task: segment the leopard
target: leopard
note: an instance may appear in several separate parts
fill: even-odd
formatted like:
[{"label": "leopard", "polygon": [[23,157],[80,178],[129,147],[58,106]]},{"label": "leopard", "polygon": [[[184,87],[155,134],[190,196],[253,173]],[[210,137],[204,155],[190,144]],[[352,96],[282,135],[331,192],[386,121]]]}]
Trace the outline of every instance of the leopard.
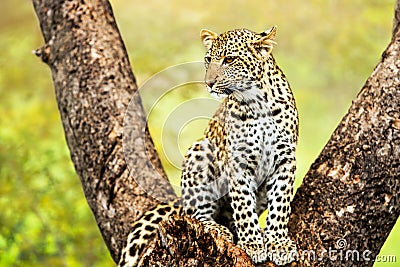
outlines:
[{"label": "leopard", "polygon": [[[245,29],[235,29],[219,34],[205,29],[201,30],[200,37],[207,51],[204,58],[206,72],[204,81],[207,90],[211,96],[221,99],[221,103],[214,115],[210,120],[202,138],[194,143],[187,152],[183,163],[181,179],[182,195],[177,205],[163,204],[148,212],[133,225],[133,231],[128,235],[127,246],[123,249],[119,266],[136,266],[147,242],[156,235],[157,226],[160,221],[174,214],[189,216],[203,223],[206,230],[224,237],[227,241],[235,243],[247,253],[254,263],[261,263],[269,260],[278,265],[285,265],[295,260],[297,255],[297,246],[289,236],[288,227],[292,201],[296,167],[296,148],[298,136],[298,115],[295,100],[286,76],[276,63],[272,50],[276,45],[275,38],[278,27],[274,26],[260,33]],[[264,229],[260,227],[259,216],[268,210]]]}]

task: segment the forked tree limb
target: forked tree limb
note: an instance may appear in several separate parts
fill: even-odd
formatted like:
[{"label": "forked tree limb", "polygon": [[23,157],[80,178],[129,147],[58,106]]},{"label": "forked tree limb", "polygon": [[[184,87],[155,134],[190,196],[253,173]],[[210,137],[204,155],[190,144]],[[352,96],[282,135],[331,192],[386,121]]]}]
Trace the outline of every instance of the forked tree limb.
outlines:
[{"label": "forked tree limb", "polygon": [[[136,160],[136,169],[130,171],[126,163],[122,145],[124,116],[129,103],[137,88],[125,47],[118,30],[109,1],[102,0],[73,1],[57,1],[33,0],[34,5],[45,42],[44,46],[34,52],[50,66],[59,110],[72,160],[83,187],[86,198],[93,212],[101,232],[114,260],[118,260],[119,254],[132,223],[151,207],[157,204],[157,200],[151,197],[135,183],[135,179],[142,180],[150,180],[153,186],[152,195],[166,201],[175,197],[173,191],[159,162],[158,157],[151,142],[144,146],[143,133],[146,129],[145,116],[138,95],[133,100],[137,108],[128,113],[131,118],[131,134],[139,146],[132,147],[126,153]],[[150,163],[149,158],[155,159],[155,164]]]},{"label": "forked tree limb", "polygon": [[[125,157],[123,151],[123,121],[129,102],[137,88],[127,55],[108,1],[55,1],[33,0],[46,45],[35,52],[51,69],[58,104],[71,157],[81,181],[86,197],[113,258],[117,261],[131,224],[147,210],[158,202],[172,200],[175,196],[163,170],[148,134],[145,118],[140,99],[137,95],[133,98],[135,108],[128,110],[131,131],[127,138],[136,145],[125,148]],[[372,266],[373,262],[361,258],[362,263],[349,259],[338,261],[321,254],[324,250],[335,249],[358,251],[360,258],[365,251],[370,251],[367,256],[372,259],[377,255],[400,213],[400,0],[396,4],[392,41],[384,52],[382,58],[325,147],[308,172],[293,201],[290,231],[298,245],[300,254],[298,266]],[[249,259],[240,249],[217,238],[213,238],[203,232],[201,224],[184,218],[175,218],[162,224],[160,235],[151,245],[143,261],[144,265],[157,264],[164,267],[170,264],[196,266],[201,262],[215,266],[251,266]],[[147,190],[151,189],[151,196],[134,181],[145,181]],[[135,164],[130,176],[126,157]],[[301,253],[316,253],[316,259],[311,258]]]},{"label": "forked tree limb", "polygon": [[[307,266],[337,266],[338,260],[328,259],[328,255],[321,255],[322,251],[339,250],[333,256],[339,257],[339,252],[357,251],[362,266],[372,266],[376,257],[400,214],[400,24],[400,0],[396,4],[392,41],[382,55],[381,61],[375,68],[321,153],[312,165],[294,199],[290,227],[290,231],[301,249],[306,251],[303,264]],[[344,258],[340,266],[353,266],[357,261]],[[315,252],[317,257],[324,257],[322,261],[308,259],[311,251]]]}]

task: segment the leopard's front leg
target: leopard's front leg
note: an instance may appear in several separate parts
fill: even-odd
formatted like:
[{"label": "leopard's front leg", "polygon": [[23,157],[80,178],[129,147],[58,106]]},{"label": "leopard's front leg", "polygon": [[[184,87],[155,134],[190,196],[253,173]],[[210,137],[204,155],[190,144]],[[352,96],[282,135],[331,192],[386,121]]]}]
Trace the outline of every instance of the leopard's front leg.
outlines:
[{"label": "leopard's front leg", "polygon": [[255,263],[259,263],[267,260],[267,250],[265,246],[264,237],[261,231],[259,224],[258,216],[256,212],[256,196],[255,192],[257,187],[255,176],[256,166],[252,160],[253,156],[248,154],[245,149],[242,150],[245,146],[237,145],[239,146],[234,146],[232,155],[233,159],[232,163],[226,169],[228,177],[229,191],[229,195],[231,199],[231,204],[233,211],[233,217],[239,246],[242,247]]},{"label": "leopard's front leg", "polygon": [[219,224],[215,221],[215,216],[219,209],[218,204],[219,195],[217,182],[214,176],[216,171],[213,161],[214,161],[214,148],[207,138],[206,138],[194,143],[188,151],[183,167],[181,184],[182,186],[182,201],[184,213],[189,216],[202,222],[207,230],[212,234],[214,231],[225,238],[228,242],[233,242],[233,236],[227,227]]},{"label": "leopard's front leg", "polygon": [[297,256],[296,244],[289,238],[287,225],[290,217],[291,209],[290,203],[291,203],[293,196],[293,185],[295,177],[295,171],[296,167],[295,162],[295,145],[285,144],[285,150],[280,154],[285,155],[275,161],[276,169],[274,173],[267,182],[268,208],[268,213],[265,231],[266,244],[270,259],[278,265],[284,265],[293,261],[294,261]]}]

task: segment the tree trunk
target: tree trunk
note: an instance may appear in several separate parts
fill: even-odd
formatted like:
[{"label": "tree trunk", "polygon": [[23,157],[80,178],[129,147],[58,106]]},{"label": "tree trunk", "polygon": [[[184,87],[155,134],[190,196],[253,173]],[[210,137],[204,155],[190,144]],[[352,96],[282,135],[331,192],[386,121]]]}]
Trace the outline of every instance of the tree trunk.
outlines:
[{"label": "tree trunk", "polygon": [[[342,256],[341,266],[372,266],[374,261],[396,221],[400,212],[400,29],[399,25],[400,11],[400,1],[397,0],[392,41],[382,55],[381,61],[375,68],[323,150],[311,167],[296,194],[292,206],[292,213],[290,223],[290,230],[300,248],[300,257],[304,256],[301,266],[337,266]],[[349,251],[358,251],[359,261],[352,258]],[[316,257],[324,258],[313,260],[309,258],[311,251],[315,252]],[[328,257],[331,248],[332,258]]]},{"label": "tree trunk", "polygon": [[[33,0],[44,38],[46,44],[35,52],[51,69],[59,109],[72,159],[82,184],[87,199],[113,259],[117,261],[131,224],[147,210],[160,202],[172,200],[175,196],[163,170],[148,133],[144,114],[138,94],[133,98],[134,108],[127,111],[129,102],[137,89],[126,51],[115,22],[110,4],[106,0],[70,1],[55,1]],[[290,225],[290,231],[299,248],[298,266],[373,266],[372,260],[378,253],[399,215],[400,209],[400,72],[400,0],[397,0],[392,40],[379,63],[327,144],[307,174],[293,201]],[[174,218],[161,224],[160,234],[149,247],[143,261],[144,265],[156,264],[160,266],[177,265],[198,266],[200,261],[210,266],[252,266],[250,260],[242,250],[220,239],[204,234],[202,224],[186,218]],[[124,135],[124,148],[122,128],[126,111],[131,124],[128,135]],[[359,252],[359,261],[355,257]]]},{"label": "tree trunk", "polygon": [[[146,147],[143,133],[146,128],[145,117],[139,96],[133,99],[137,108],[127,114],[131,119],[131,135],[139,145],[130,147],[131,152],[125,151],[136,161],[136,169],[130,171],[125,161],[122,145],[123,130],[123,121],[129,102],[137,88],[126,51],[117,27],[109,2],[104,0],[80,1],[56,1],[34,0],[33,2],[46,44],[35,52],[51,69],[59,110],[72,160],[79,176],[88,202],[93,212],[101,232],[114,260],[117,261],[131,224],[147,210],[157,204],[157,200],[149,196],[134,182],[151,176],[149,186],[153,186],[152,196],[156,196],[160,200],[167,201],[175,197],[172,188],[167,180],[152,143],[148,142]],[[149,159],[153,159],[154,165]]]}]

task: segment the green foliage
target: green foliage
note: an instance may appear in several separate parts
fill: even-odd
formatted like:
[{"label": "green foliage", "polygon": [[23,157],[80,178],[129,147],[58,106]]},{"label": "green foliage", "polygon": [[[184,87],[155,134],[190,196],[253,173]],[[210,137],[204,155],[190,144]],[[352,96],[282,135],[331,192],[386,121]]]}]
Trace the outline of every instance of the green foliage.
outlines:
[{"label": "green foliage", "polygon": [[[184,62],[202,60],[204,51],[198,36],[201,28],[208,28],[217,32],[244,27],[259,31],[278,24],[278,45],[275,50],[276,59],[289,78],[296,97],[300,115],[300,137],[298,151],[298,186],[313,159],[317,156],[360,88],[373,69],[390,38],[394,1],[382,0],[327,1],[323,0],[297,1],[232,1],[218,2],[209,0],[193,2],[174,0],[165,3],[153,0],[145,1],[113,1],[114,10],[121,32],[129,51],[134,71],[140,85],[149,77],[167,67]],[[1,0],[0,7],[4,14],[0,18],[0,177],[0,266],[114,266],[108,253],[83,194],[79,180],[74,171],[64,139],[48,67],[41,63],[30,51],[42,45],[41,34],[31,6],[27,1]],[[170,130],[162,128],[164,117],[179,104],[191,98],[206,94],[197,86],[190,86],[170,94],[157,108],[150,118],[150,127],[159,151],[163,149],[162,132]],[[182,130],[179,153],[184,153],[186,147],[203,133],[204,122],[194,123]],[[396,254],[400,238],[398,223],[381,252],[382,255]],[[162,155],[163,163],[171,179],[178,185],[179,171]],[[172,131],[165,136],[170,140],[176,138],[177,133]],[[375,266],[396,266],[396,264],[376,263]]]}]

